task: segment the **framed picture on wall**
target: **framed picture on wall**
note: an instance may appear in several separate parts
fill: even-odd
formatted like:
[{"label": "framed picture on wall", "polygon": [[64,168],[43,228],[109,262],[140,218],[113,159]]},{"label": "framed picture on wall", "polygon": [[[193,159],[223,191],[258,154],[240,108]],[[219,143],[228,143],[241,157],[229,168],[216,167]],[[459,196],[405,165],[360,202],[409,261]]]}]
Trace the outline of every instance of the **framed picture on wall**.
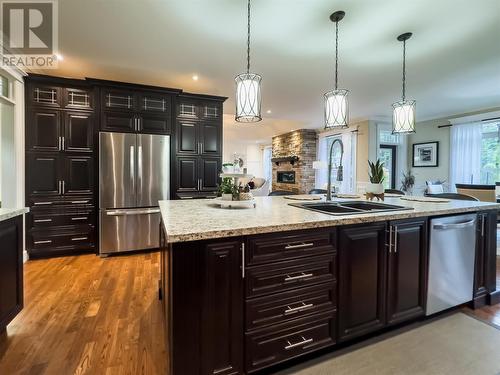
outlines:
[{"label": "framed picture on wall", "polygon": [[426,143],[417,143],[413,144],[413,167],[437,167],[439,159],[439,142],[428,142]]}]

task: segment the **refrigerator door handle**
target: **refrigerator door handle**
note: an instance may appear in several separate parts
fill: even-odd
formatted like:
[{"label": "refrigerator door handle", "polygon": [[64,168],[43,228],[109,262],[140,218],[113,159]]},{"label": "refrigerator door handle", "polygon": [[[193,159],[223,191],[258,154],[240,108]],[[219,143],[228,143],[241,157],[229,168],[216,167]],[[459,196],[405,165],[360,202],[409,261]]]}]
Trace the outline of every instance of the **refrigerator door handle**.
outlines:
[{"label": "refrigerator door handle", "polygon": [[106,214],[108,216],[121,216],[136,215],[153,214],[160,213],[160,209],[147,209],[143,210],[119,210],[107,211]]},{"label": "refrigerator door handle", "polygon": [[130,155],[129,153],[130,161],[130,172],[132,188],[135,192],[135,146],[131,145],[130,148]]},{"label": "refrigerator door handle", "polygon": [[143,148],[141,144],[139,144],[137,154],[138,152],[137,159],[137,179],[138,188],[137,190],[139,195],[141,191],[142,193],[143,170],[143,152],[142,154]]}]

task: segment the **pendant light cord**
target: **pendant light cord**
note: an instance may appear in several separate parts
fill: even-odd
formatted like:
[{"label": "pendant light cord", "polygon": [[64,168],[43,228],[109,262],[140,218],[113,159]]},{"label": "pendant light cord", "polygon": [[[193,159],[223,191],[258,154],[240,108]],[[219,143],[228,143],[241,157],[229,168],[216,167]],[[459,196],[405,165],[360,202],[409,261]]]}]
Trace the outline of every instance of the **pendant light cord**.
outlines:
[{"label": "pendant light cord", "polygon": [[403,65],[402,84],[402,100],[404,103],[405,99],[405,94],[406,76],[406,67],[405,63],[406,57],[406,40],[404,40],[403,43]]},{"label": "pendant light cord", "polygon": [[249,73],[250,69],[250,24],[251,0],[248,0],[248,15],[247,24],[248,22],[247,31],[247,74]]},{"label": "pendant light cord", "polygon": [[335,90],[337,90],[338,84],[338,22],[339,21],[335,22],[335,46]]}]

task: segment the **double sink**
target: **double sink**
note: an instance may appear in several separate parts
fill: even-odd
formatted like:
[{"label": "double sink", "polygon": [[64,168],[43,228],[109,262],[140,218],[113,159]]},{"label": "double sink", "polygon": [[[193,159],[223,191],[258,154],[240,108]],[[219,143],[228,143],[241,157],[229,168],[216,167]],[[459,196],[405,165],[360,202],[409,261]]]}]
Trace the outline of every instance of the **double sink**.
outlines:
[{"label": "double sink", "polygon": [[377,202],[359,201],[341,201],[337,202],[321,202],[309,203],[311,202],[303,203],[291,203],[288,205],[296,207],[337,216],[344,215],[348,215],[392,211],[407,210],[411,210],[414,208],[408,207]]}]

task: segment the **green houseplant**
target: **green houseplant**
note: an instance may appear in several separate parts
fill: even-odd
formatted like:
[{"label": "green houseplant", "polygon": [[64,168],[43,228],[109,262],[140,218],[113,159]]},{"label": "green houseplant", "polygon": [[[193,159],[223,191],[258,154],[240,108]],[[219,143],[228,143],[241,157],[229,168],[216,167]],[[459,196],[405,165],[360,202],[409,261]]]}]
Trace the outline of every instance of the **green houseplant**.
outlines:
[{"label": "green houseplant", "polygon": [[233,196],[234,197],[238,195],[238,187],[233,183],[233,179],[230,177],[225,177],[227,178],[223,178],[221,183],[218,188],[218,192],[220,196],[221,196],[223,200],[233,200]]},{"label": "green houseplant", "polygon": [[384,163],[377,159],[375,163],[368,160],[369,170],[369,178],[370,182],[367,186],[366,191],[367,193],[380,194],[384,193],[384,188],[383,183],[385,178],[384,169]]}]

